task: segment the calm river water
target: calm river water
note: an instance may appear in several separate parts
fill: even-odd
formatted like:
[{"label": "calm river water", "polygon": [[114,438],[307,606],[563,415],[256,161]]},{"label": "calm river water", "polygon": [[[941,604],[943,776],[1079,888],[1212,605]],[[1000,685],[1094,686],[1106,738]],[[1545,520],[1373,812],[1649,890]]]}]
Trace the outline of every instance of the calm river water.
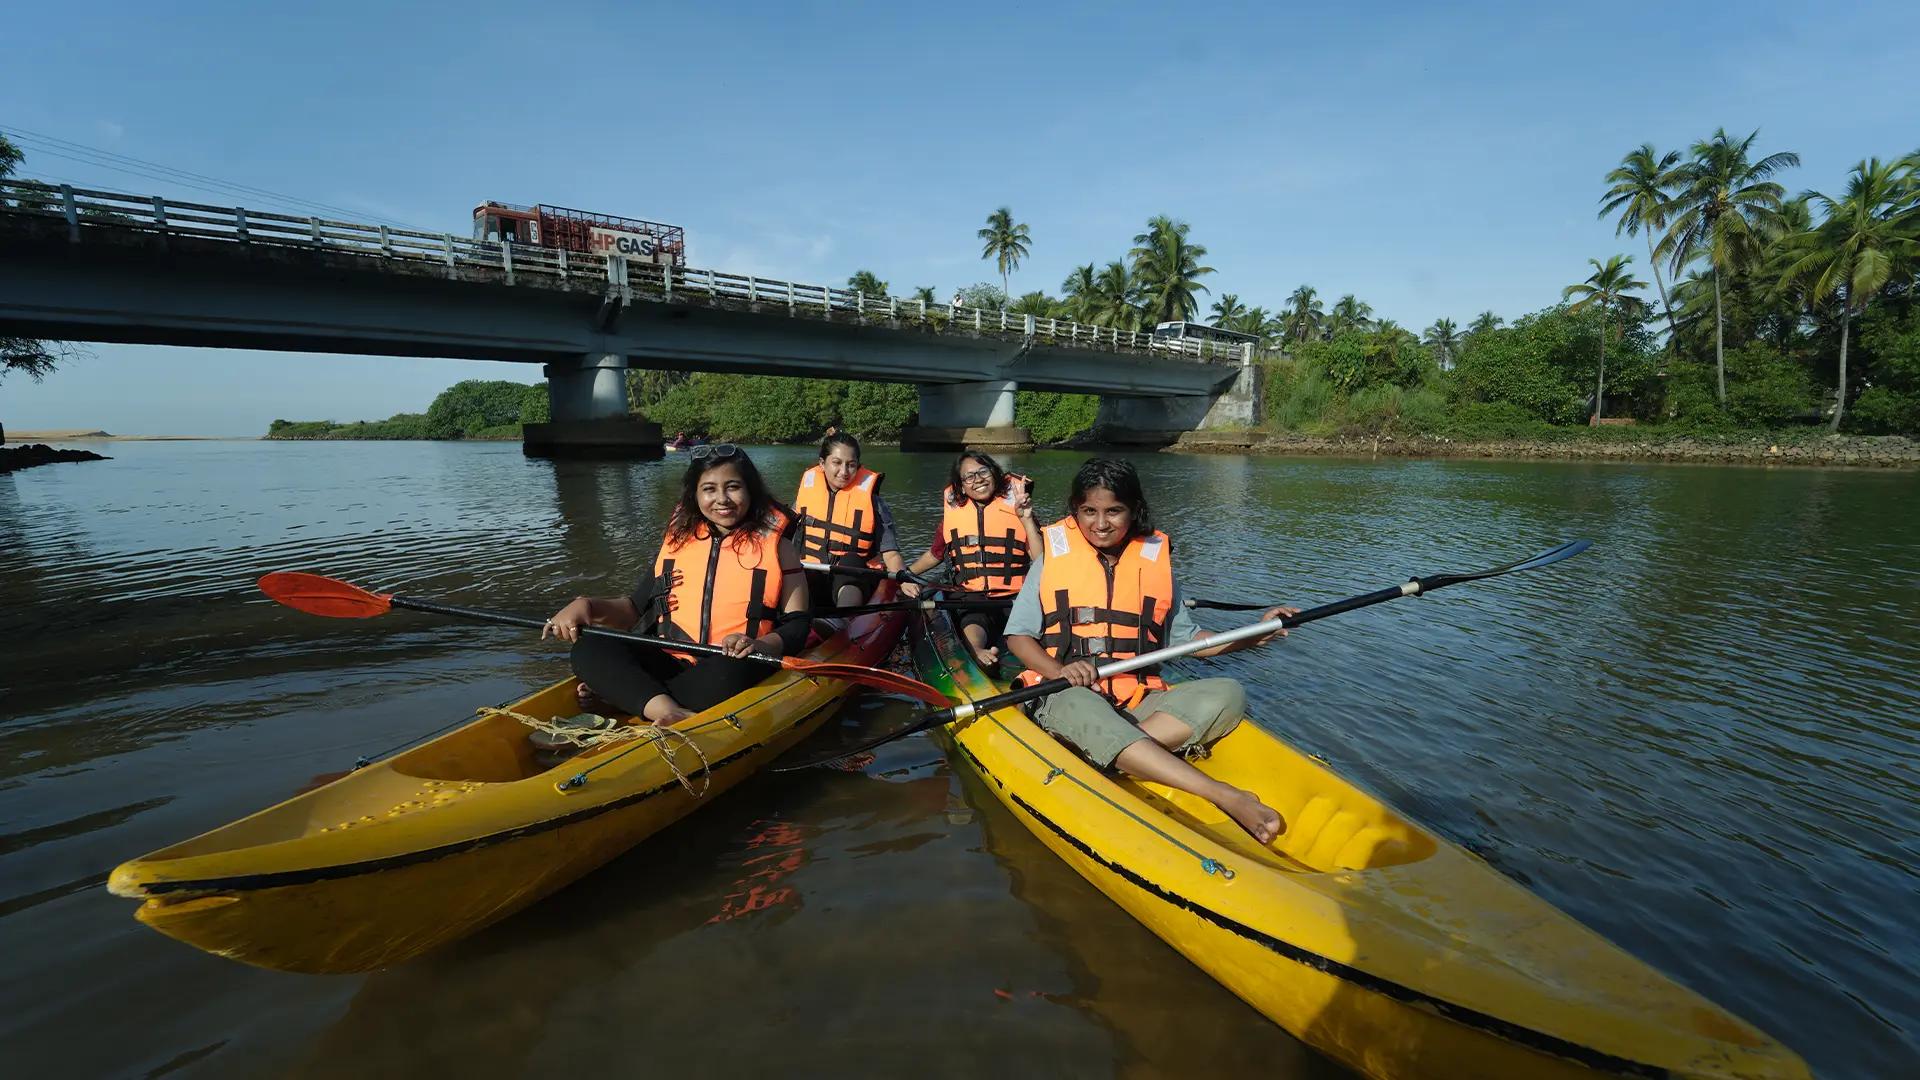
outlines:
[{"label": "calm river water", "polygon": [[[674,463],[532,463],[514,444],[114,443],[109,462],[49,466],[0,478],[0,1042],[9,1075],[514,1075],[579,1070],[730,1075],[1334,1075],[1336,1071],[1211,982],[1052,857],[991,800],[968,797],[924,738],[895,744],[868,773],[765,774],[560,895],[447,951],[368,977],[307,977],[263,972],[202,954],[143,928],[100,884],[113,864],[276,802],[311,778],[564,674],[564,654],[524,633],[403,613],[362,623],[320,620],[269,604],[251,586],[261,571],[301,568],[460,603],[545,615],[574,593],[624,593],[653,548],[678,470]],[[1581,535],[1597,546],[1561,567],[1326,621],[1273,650],[1218,662],[1250,685],[1257,717],[1661,969],[1783,1038],[1829,1077],[1915,1076],[1920,1063],[1920,474],[1517,463],[1374,462],[1148,455],[1138,459],[1192,595],[1319,602],[1431,572],[1487,566]],[[947,457],[873,452],[908,539],[926,540]],[[1053,508],[1080,456],[1049,452],[1021,459]],[[755,454],[785,489],[811,455],[778,448]]]}]

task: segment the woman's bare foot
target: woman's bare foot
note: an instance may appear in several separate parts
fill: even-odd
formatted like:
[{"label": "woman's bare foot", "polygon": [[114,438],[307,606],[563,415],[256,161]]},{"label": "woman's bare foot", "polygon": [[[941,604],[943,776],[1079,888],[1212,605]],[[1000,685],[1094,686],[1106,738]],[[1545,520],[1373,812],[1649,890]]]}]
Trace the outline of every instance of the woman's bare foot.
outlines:
[{"label": "woman's bare foot", "polygon": [[662,714],[657,716],[650,714],[645,718],[647,722],[660,726],[671,726],[679,723],[695,715],[693,711],[676,706],[670,709],[657,710]]},{"label": "woman's bare foot", "polygon": [[1232,794],[1215,800],[1216,804],[1239,824],[1245,830],[1263,845],[1272,843],[1285,829],[1285,822],[1278,813],[1266,805],[1252,792],[1244,789],[1230,788]]},{"label": "woman's bare foot", "polygon": [[621,715],[621,710],[595,693],[585,682],[576,682],[576,698],[580,712],[604,715]]}]

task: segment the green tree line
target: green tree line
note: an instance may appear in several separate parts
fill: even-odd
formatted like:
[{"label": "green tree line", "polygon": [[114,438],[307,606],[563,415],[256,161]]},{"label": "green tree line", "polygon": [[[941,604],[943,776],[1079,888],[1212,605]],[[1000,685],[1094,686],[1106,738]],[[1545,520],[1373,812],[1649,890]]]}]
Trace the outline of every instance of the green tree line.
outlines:
[{"label": "green tree line", "polygon": [[[1275,426],[1319,433],[1403,429],[1499,435],[1611,417],[1704,432],[1823,422],[1836,432],[1920,434],[1920,152],[1859,161],[1835,195],[1809,189],[1791,197],[1777,177],[1800,164],[1794,152],[1758,153],[1758,132],[1739,138],[1721,129],[1682,152],[1638,146],[1604,177],[1600,216],[1616,220],[1616,235],[1643,237],[1655,298],[1627,253],[1589,260],[1593,273],[1563,290],[1563,302],[1512,322],[1485,310],[1465,325],[1441,317],[1418,336],[1349,293],[1328,304],[1312,284],[1302,284],[1271,310],[1224,291],[1210,304],[1211,325],[1256,336],[1267,363],[1267,421]],[[960,290],[967,303],[1130,330],[1196,319],[1211,268],[1186,223],[1161,215],[1150,218],[1123,258],[1075,266],[1055,295],[1033,290],[1010,300],[1009,276],[1032,251],[1032,231],[1001,206],[977,233],[1004,282]],[[868,271],[855,278],[885,286]]]},{"label": "green tree line", "polygon": [[272,420],[266,437],[272,439],[370,439],[374,440],[518,438],[524,423],[544,422],[550,416],[546,383],[530,385],[502,380],[465,380],[439,393],[424,413],[400,413],[383,420],[340,423],[330,420],[308,421]]}]

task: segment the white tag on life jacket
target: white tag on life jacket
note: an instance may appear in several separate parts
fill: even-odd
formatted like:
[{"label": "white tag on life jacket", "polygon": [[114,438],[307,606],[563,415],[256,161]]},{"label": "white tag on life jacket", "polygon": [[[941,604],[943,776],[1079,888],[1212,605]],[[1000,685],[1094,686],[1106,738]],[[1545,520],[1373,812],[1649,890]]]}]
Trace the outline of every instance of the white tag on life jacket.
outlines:
[{"label": "white tag on life jacket", "polygon": [[1156,536],[1148,538],[1141,543],[1139,554],[1144,561],[1157,562],[1164,545],[1163,538]]},{"label": "white tag on life jacket", "polygon": [[1048,540],[1048,548],[1050,556],[1066,556],[1069,552],[1068,540],[1065,533],[1065,525],[1053,525],[1046,528]]},{"label": "white tag on life jacket", "polygon": [[800,486],[803,488],[810,488],[814,486],[816,473],[814,470],[808,470],[803,474]]}]

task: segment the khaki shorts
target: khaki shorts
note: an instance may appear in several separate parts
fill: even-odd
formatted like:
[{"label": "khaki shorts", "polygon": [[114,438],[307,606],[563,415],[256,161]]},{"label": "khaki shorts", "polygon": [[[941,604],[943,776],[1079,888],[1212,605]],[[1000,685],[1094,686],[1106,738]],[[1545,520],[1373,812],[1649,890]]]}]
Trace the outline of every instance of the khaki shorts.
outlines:
[{"label": "khaki shorts", "polygon": [[1137,727],[1136,717],[1142,720],[1160,711],[1182,721],[1192,733],[1176,750],[1211,744],[1232,731],[1245,715],[1245,691],[1235,679],[1210,678],[1180,683],[1166,690],[1149,693],[1130,713],[1122,712],[1090,688],[1073,687],[1043,698],[1033,713],[1035,720],[1049,732],[1075,746],[1096,765],[1107,768],[1126,747],[1149,737]]}]

